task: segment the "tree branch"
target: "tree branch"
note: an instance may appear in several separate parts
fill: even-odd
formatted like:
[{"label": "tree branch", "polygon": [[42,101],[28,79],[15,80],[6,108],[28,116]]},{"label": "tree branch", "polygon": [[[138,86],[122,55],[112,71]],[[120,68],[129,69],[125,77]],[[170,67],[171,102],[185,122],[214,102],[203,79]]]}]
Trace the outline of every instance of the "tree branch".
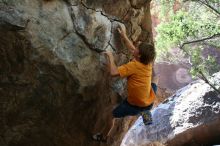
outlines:
[{"label": "tree branch", "polygon": [[220,37],[220,33],[216,33],[218,34],[215,34],[211,36],[200,39],[186,42],[183,43],[178,47],[183,50],[183,47],[188,44],[196,43],[201,42],[207,40],[214,39],[212,38]]},{"label": "tree branch", "polygon": [[203,0],[198,0],[199,2],[209,8],[215,12],[219,15],[220,15],[220,12],[216,9],[207,3],[207,1],[205,2],[201,1]]},{"label": "tree branch", "polygon": [[[185,49],[184,51],[184,46],[188,44],[196,43],[201,42],[207,40],[214,39],[212,38],[220,37],[220,33],[216,34],[213,35],[205,38],[200,39],[187,42],[185,42],[179,46],[179,48],[189,55],[190,55]],[[220,91],[211,83],[210,82],[206,77],[202,71],[198,71],[198,73],[202,76],[200,78],[206,82],[208,84],[219,94],[220,94]],[[196,69],[198,70],[197,66]]]},{"label": "tree branch", "polygon": [[189,1],[193,1],[201,4],[204,5],[215,12],[219,15],[220,15],[220,13],[217,9],[210,5],[208,1],[206,0],[205,1],[205,2],[201,0],[184,0],[183,2]]},{"label": "tree branch", "polygon": [[[187,55],[190,55],[184,48],[185,45],[196,43],[201,42],[208,40],[213,39],[217,37],[220,37],[220,33],[216,33],[218,34],[215,34],[211,36],[196,40],[185,42],[179,45],[179,48],[184,51]],[[220,90],[217,89],[207,78],[203,72],[196,67],[195,67],[198,72],[200,75],[200,77],[199,78],[203,80],[212,88],[219,94],[220,94]],[[220,15],[220,12],[218,10],[211,6],[207,0],[205,0],[205,2],[201,0],[197,0],[197,2],[207,7],[215,12],[219,15]],[[191,0],[194,1],[196,2],[196,0]],[[189,0],[185,0],[187,1]]]},{"label": "tree branch", "polygon": [[202,71],[199,71],[199,74],[203,77],[201,79],[203,80],[208,84],[219,94],[220,94],[220,91],[211,83],[209,81],[205,76]]}]

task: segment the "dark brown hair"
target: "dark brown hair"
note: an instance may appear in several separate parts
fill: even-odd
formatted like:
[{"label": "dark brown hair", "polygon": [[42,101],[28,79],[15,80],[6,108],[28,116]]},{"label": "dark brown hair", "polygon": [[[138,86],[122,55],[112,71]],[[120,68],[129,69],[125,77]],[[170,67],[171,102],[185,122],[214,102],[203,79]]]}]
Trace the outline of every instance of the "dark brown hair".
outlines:
[{"label": "dark brown hair", "polygon": [[144,42],[140,44],[138,48],[139,50],[140,58],[140,62],[144,64],[148,64],[152,62],[153,62],[154,58],[155,60],[156,54],[155,49],[153,45],[152,45]]}]

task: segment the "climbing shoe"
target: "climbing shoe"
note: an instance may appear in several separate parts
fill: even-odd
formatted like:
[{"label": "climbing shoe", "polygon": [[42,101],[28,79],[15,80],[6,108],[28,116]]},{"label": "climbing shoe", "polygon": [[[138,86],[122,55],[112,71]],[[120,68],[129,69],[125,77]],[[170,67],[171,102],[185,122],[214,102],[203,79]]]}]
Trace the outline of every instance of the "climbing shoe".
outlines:
[{"label": "climbing shoe", "polygon": [[152,122],[152,117],[150,111],[143,111],[145,112],[141,112],[141,117],[142,115],[143,122],[146,126],[152,124],[153,120]]},{"label": "climbing shoe", "polygon": [[106,137],[105,139],[104,136],[100,133],[96,133],[98,134],[94,134],[92,137],[92,140],[99,142],[101,142],[106,143],[107,141]]}]

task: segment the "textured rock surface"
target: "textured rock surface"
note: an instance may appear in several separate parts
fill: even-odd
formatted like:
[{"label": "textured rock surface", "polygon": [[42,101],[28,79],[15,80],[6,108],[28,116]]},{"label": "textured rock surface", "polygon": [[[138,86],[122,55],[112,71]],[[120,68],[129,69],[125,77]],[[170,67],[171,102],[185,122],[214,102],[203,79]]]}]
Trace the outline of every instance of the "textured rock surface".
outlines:
[{"label": "textured rock surface", "polygon": [[[121,100],[121,95],[124,95],[124,82],[121,82],[116,79],[112,80],[109,76],[105,66],[105,58],[99,53],[105,50],[115,50],[117,61],[120,64],[127,61],[126,53],[128,53],[121,43],[116,28],[120,23],[127,27],[129,36],[134,42],[140,40],[148,42],[152,41],[150,13],[150,0],[122,0],[118,1],[102,0],[33,0],[0,0],[0,109],[0,146],[27,146],[31,145],[36,146],[40,145],[73,146],[78,146],[99,145],[91,141],[90,136],[96,129],[105,127],[107,118],[111,114],[111,110],[115,103]],[[131,119],[128,118],[117,121],[118,127],[116,131],[114,145],[118,146],[124,134],[129,126]]]},{"label": "textured rock surface", "polygon": [[[136,146],[145,145],[149,144],[153,142],[158,142],[165,143],[171,146],[193,146],[210,145],[219,144],[220,142],[219,138],[220,134],[220,97],[217,93],[212,90],[208,84],[204,83],[204,81],[198,80],[181,89],[174,95],[161,104],[152,111],[153,117],[153,124],[145,127],[142,122],[142,118],[139,118],[126,135],[121,145],[122,146]],[[220,73],[216,73],[214,78],[210,79],[218,86],[216,87],[219,88],[220,82]]]}]

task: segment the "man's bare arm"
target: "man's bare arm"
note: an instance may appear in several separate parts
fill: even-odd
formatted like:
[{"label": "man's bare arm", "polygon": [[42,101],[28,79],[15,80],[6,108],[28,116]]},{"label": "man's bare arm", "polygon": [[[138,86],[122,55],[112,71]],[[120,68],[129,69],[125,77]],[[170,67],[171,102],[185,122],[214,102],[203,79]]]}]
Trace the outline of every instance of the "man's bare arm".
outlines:
[{"label": "man's bare arm", "polygon": [[120,35],[122,40],[124,41],[125,45],[129,50],[132,54],[133,54],[133,53],[136,48],[132,42],[128,37],[126,33],[126,31],[125,27],[123,27],[119,25],[118,31]]},{"label": "man's bare arm", "polygon": [[114,61],[114,57],[112,53],[113,52],[104,52],[107,56],[109,61],[109,65],[110,73],[112,76],[118,76],[119,74],[118,69]]}]

